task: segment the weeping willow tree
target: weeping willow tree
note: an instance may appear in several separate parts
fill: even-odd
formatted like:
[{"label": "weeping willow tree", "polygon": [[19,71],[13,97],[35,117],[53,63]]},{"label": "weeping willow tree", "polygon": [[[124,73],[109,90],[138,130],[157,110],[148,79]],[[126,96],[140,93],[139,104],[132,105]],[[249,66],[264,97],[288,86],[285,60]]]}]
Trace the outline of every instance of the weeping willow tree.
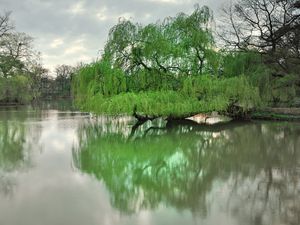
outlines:
[{"label": "weeping willow tree", "polygon": [[234,78],[221,76],[221,68],[225,65],[221,58],[221,54],[217,51],[212,33],[213,25],[213,16],[209,7],[196,5],[194,11],[189,15],[181,13],[174,17],[168,17],[161,21],[144,26],[125,19],[120,19],[118,24],[111,29],[101,60],[86,66],[78,71],[73,83],[73,89],[77,104],[83,109],[104,114],[132,114],[139,118],[154,118],[158,117],[183,118],[202,112],[218,111],[224,113],[229,112],[233,104],[241,106],[242,111],[246,111],[259,104],[258,90],[251,85],[244,76]]},{"label": "weeping willow tree", "polygon": [[170,74],[183,75],[199,73],[201,74],[214,68],[216,62],[215,58],[217,54],[214,50],[214,41],[211,30],[212,24],[212,13],[207,6],[200,8],[197,4],[194,11],[191,15],[181,13],[174,17],[169,17],[156,23],[143,26],[127,20],[122,20],[110,30],[108,42],[105,47],[105,54],[114,66],[120,67],[129,74],[134,74],[141,70],[158,73],[162,76],[166,74]]}]

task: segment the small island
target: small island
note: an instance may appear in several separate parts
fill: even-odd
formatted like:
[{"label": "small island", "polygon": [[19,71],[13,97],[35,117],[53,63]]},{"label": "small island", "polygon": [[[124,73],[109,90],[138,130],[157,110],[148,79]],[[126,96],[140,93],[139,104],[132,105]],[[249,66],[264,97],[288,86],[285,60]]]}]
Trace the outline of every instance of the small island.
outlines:
[{"label": "small island", "polygon": [[[263,20],[256,23],[250,20],[245,12],[251,9],[246,0],[242,1],[239,10],[233,11],[225,11],[225,18],[229,19],[230,25],[222,28],[219,35],[215,35],[215,22],[213,18],[213,13],[208,7],[196,5],[194,11],[190,14],[179,13],[174,17],[168,17],[157,22],[145,25],[122,19],[110,31],[101,59],[80,68],[75,75],[72,84],[76,105],[85,111],[109,115],[132,115],[140,122],[150,120],[161,117],[170,120],[184,119],[198,114],[206,116],[213,114],[225,115],[235,119],[299,119],[299,113],[292,114],[285,114],[283,110],[276,114],[276,109],[270,113],[270,108],[287,108],[299,106],[299,77],[298,73],[300,63],[299,52],[287,48],[291,40],[286,40],[285,36],[294,32],[292,27],[288,28],[277,24],[266,30],[258,30],[262,26],[267,26],[268,20]],[[257,32],[249,33],[247,26],[252,26]],[[281,34],[283,28],[287,29]],[[262,10],[258,13],[266,13]]]},{"label": "small island", "polygon": [[204,7],[199,0],[124,0],[120,1],[74,0],[0,0],[0,29],[0,225],[240,225],[300,225],[300,0],[207,0]]}]

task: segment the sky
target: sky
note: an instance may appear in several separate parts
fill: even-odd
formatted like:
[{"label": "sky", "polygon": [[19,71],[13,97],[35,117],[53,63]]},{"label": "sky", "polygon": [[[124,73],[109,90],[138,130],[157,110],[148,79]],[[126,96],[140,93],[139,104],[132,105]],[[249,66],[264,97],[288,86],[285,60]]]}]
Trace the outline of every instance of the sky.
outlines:
[{"label": "sky", "polygon": [[98,57],[105,44],[108,34],[110,28],[117,23],[120,17],[126,18],[144,24],[155,22],[168,16],[175,16],[178,12],[191,13],[195,4],[208,5],[217,14],[223,4],[227,3],[231,0],[0,0],[0,12],[8,11],[12,11],[11,18],[15,25],[17,31],[26,33],[34,38],[34,45],[37,51],[42,52],[42,61],[45,67],[53,71],[55,66],[63,64],[74,65],[79,62],[90,62]]}]

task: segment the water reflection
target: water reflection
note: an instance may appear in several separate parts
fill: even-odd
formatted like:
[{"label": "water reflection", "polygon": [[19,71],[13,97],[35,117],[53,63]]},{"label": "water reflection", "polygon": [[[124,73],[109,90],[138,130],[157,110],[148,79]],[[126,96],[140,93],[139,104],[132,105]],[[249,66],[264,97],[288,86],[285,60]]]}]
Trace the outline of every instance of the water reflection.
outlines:
[{"label": "water reflection", "polygon": [[[35,153],[42,153],[47,146],[50,146],[57,141],[49,138],[46,143],[40,143],[42,132],[50,131],[51,127],[56,126],[57,122],[63,129],[74,126],[74,123],[66,123],[67,120],[76,121],[86,116],[86,114],[78,113],[70,111],[59,111],[56,109],[56,105],[52,105],[46,104],[46,106],[24,106],[0,107],[0,193],[4,196],[11,196],[17,184],[16,177],[18,173],[23,173],[35,166],[36,162],[33,162],[32,158]],[[58,130],[54,130],[54,134],[58,132]],[[57,144],[62,146],[62,143]],[[48,109],[50,106],[51,110]]]},{"label": "water reflection", "polygon": [[13,120],[14,116],[13,113],[3,113],[3,111],[0,111],[0,193],[4,193],[6,195],[10,195],[15,185],[15,182],[10,173],[16,170],[27,167],[30,163],[29,154],[23,151],[23,147],[26,141],[26,128],[22,121],[24,121],[26,117],[19,117],[18,121]]},{"label": "water reflection", "polygon": [[71,225],[89,224],[94,225],[98,224],[99,220],[91,215],[98,213],[99,207],[106,204],[98,203],[100,199],[104,199],[102,194],[98,192],[101,187],[98,183],[94,182],[86,176],[82,176],[74,167],[72,163],[71,147],[77,145],[77,138],[76,131],[79,123],[83,123],[90,118],[84,114],[68,111],[58,111],[54,106],[49,109],[30,107],[11,107],[6,109],[0,107],[0,225],[33,225],[38,224],[49,225],[56,224]]},{"label": "water reflection", "polygon": [[35,107],[0,109],[0,224],[10,225],[55,224],[88,224],[92,225],[105,224],[204,224],[254,225],[258,224],[269,225],[298,225],[300,212],[300,148],[300,123],[237,122],[208,126],[195,125],[192,121],[181,121],[174,123],[157,120],[138,127],[132,117],[95,117],[71,111],[60,111],[47,104],[44,109]]},{"label": "water reflection", "polygon": [[157,120],[154,124],[148,123],[132,131],[133,122],[129,119],[113,119],[101,118],[96,122],[83,125],[79,130],[80,147],[73,149],[73,156],[76,167],[85,173],[89,174],[105,184],[110,193],[111,204],[123,213],[132,214],[147,210],[153,210],[161,208],[174,208],[183,212],[188,210],[197,218],[216,217],[224,211],[241,224],[300,224],[300,155],[300,124],[294,123],[232,123],[209,126],[205,126],[182,123],[166,123]]}]

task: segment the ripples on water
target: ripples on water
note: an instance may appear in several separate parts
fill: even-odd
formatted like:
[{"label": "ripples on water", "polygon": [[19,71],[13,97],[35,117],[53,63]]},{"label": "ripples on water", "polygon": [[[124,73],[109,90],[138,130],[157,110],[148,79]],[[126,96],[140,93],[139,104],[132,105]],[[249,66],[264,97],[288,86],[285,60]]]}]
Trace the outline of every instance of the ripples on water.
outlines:
[{"label": "ripples on water", "polygon": [[178,224],[237,225],[241,224],[258,225],[296,225],[300,224],[300,124],[284,122],[234,122],[210,126],[196,125],[190,122],[167,123],[161,120],[149,122],[140,127],[134,127],[135,121],[129,117],[94,117],[89,114],[67,111],[68,107],[60,108],[49,106],[41,108],[0,108],[0,225],[33,225],[126,224]]}]

